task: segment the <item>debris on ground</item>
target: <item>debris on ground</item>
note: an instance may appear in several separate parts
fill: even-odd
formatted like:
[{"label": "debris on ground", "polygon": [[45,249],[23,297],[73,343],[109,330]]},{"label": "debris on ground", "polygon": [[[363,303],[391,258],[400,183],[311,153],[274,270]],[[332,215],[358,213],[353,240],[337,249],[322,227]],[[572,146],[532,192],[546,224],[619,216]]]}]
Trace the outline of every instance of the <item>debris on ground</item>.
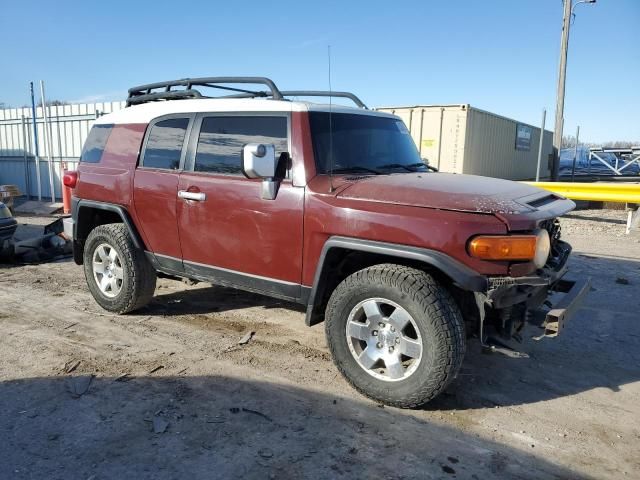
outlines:
[{"label": "debris on ground", "polygon": [[169,426],[169,422],[158,416],[153,417],[153,430],[155,434],[165,433],[167,429]]},{"label": "debris on ground", "polygon": [[72,252],[72,245],[70,240],[64,232],[63,218],[60,218],[44,226],[42,232],[28,238],[18,239],[16,234],[14,238],[10,240],[10,254],[7,259],[7,263],[28,264],[35,264],[59,260],[71,256]]},{"label": "debris on ground", "polygon": [[626,278],[622,277],[618,277],[615,282],[618,284],[625,285],[629,285],[629,280]]},{"label": "debris on ground", "polygon": [[71,361],[65,363],[64,368],[64,372],[66,373],[70,373],[74,371],[80,365],[81,361],[79,360],[73,361],[75,360],[71,360]]},{"label": "debris on ground", "polygon": [[242,410],[244,412],[253,414],[261,417],[265,419],[270,422],[274,421],[270,418],[270,417],[265,414],[261,413],[261,412],[249,409],[243,407]]},{"label": "debris on ground", "polygon": [[274,454],[273,451],[268,448],[263,448],[258,451],[258,453],[261,457],[266,459],[271,458],[272,458]]},{"label": "debris on ground", "polygon": [[149,376],[150,375],[164,368],[164,365],[159,365],[157,366],[148,372]]},{"label": "debris on ground", "polygon": [[244,345],[249,343],[253,337],[255,333],[255,331],[249,331],[238,341],[238,345]]},{"label": "debris on ground", "polygon": [[84,376],[79,376],[71,377],[69,384],[70,393],[75,397],[79,397],[87,392],[93,379],[93,375],[88,375]]}]

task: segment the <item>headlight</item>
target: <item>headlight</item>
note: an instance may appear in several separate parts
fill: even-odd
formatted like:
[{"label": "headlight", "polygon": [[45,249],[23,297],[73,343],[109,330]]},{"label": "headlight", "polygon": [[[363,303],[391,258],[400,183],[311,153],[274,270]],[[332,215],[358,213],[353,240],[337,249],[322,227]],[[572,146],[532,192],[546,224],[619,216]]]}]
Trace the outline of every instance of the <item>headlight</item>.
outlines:
[{"label": "headlight", "polygon": [[537,234],[536,250],[535,255],[533,261],[537,268],[542,268],[547,262],[550,253],[551,247],[549,234],[546,229],[541,229]]}]

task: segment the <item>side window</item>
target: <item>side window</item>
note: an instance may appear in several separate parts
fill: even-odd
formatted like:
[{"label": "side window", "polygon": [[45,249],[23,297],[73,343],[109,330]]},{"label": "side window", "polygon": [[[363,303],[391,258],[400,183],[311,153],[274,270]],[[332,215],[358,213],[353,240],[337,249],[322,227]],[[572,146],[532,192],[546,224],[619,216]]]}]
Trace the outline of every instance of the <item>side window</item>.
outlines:
[{"label": "side window", "polygon": [[179,165],[186,132],[189,122],[189,118],[169,118],[171,119],[162,120],[154,124],[151,128],[147,142],[143,160],[142,161],[142,166],[152,168],[170,169],[174,170],[179,168]]},{"label": "side window", "polygon": [[242,175],[241,162],[242,147],[249,143],[259,143],[274,144],[277,157],[288,151],[287,132],[287,118],[283,116],[211,116],[203,119],[198,141],[194,167],[194,171],[232,175]]},{"label": "side window", "polygon": [[106,144],[113,127],[113,125],[106,125],[101,124],[93,126],[85,142],[81,155],[80,162],[93,163],[97,163],[101,160],[104,150]]}]

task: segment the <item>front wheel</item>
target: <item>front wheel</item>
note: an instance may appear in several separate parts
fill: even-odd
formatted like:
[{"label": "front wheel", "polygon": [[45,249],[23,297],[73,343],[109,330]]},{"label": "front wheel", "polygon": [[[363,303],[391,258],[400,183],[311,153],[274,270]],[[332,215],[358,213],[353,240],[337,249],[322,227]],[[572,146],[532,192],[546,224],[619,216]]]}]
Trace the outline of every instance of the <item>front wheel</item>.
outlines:
[{"label": "front wheel", "polygon": [[335,364],[348,381],[360,392],[373,399],[389,405],[405,408],[413,408],[425,404],[439,394],[456,375],[461,365],[465,351],[464,326],[460,310],[448,291],[430,275],[420,270],[393,264],[382,264],[363,269],[346,278],[334,291],[327,306],[325,318],[326,336]]},{"label": "front wheel", "polygon": [[84,272],[89,289],[97,303],[103,308],[109,311],[120,314],[130,312],[140,308],[147,304],[154,294],[156,283],[156,273],[152,266],[141,251],[136,249],[125,225],[121,224],[108,224],[97,226],[89,235],[84,246]]}]

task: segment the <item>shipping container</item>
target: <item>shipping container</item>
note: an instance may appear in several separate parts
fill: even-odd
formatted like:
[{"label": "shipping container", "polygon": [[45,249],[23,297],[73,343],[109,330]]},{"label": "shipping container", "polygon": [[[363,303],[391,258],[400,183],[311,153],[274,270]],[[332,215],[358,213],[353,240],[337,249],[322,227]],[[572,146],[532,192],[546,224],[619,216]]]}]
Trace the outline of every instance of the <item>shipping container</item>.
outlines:
[{"label": "shipping container", "polygon": [[[402,118],[409,130],[423,158],[427,159],[431,165],[443,172],[470,174],[515,180],[535,179],[540,135],[540,128],[479,109],[466,104],[458,105],[435,105],[396,107],[381,107],[376,110],[392,113]],[[550,174],[550,156],[552,152],[552,132],[545,130],[544,134],[540,170],[540,178],[548,178]]]}]

